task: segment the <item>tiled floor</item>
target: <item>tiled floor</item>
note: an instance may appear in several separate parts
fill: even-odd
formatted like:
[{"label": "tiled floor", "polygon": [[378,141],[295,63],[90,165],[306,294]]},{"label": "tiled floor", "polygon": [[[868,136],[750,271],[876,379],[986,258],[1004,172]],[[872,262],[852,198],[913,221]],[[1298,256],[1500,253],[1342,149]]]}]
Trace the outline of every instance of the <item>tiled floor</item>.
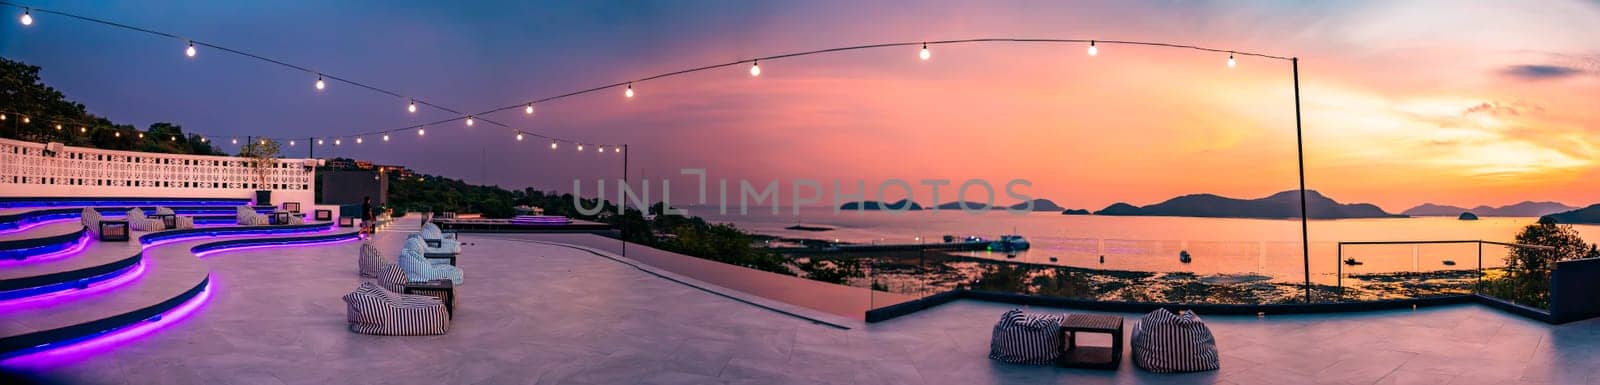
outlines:
[{"label": "tiled floor", "polygon": [[[986,359],[990,325],[1008,306],[963,300],[880,324],[853,324],[850,331],[819,325],[693,289],[585,252],[505,240],[476,239],[459,262],[467,274],[450,334],[430,337],[378,337],[346,332],[341,295],[356,287],[356,243],[317,247],[221,253],[206,258],[213,271],[215,295],[200,313],[168,329],[102,355],[43,371],[48,376],[77,383],[108,384],[725,384],[1131,384],[1135,383],[1338,384],[1415,384],[1596,383],[1600,359],[1600,330],[1593,321],[1553,327],[1471,305],[1409,311],[1336,315],[1207,318],[1219,341],[1224,367],[1218,372],[1180,375],[1149,375],[1126,364],[1120,371],[1106,372],[1001,364]],[[390,253],[397,249],[400,233],[382,233],[380,248]]]}]

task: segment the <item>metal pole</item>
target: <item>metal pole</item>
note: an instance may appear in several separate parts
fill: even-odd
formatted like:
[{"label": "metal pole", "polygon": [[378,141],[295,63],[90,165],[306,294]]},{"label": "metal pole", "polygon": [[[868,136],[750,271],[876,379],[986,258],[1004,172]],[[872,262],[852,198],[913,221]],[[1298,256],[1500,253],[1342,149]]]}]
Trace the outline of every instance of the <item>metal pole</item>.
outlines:
[{"label": "metal pole", "polygon": [[[628,176],[628,166],[630,150],[629,146],[627,144],[623,144],[623,168],[622,172],[623,178],[623,183],[626,183]],[[621,246],[622,256],[626,258],[627,254],[626,224],[624,221],[624,225],[621,229],[622,247]],[[626,201],[623,200],[618,202],[621,213],[621,218],[626,219],[625,212],[626,214]],[[604,202],[604,197],[602,196],[600,201]],[[619,185],[619,192],[622,185]]]},{"label": "metal pole", "polygon": [[1299,181],[1303,255],[1306,303],[1312,303],[1311,284],[1311,275],[1309,269],[1309,256],[1308,213],[1306,199],[1305,167],[1301,118],[1300,92],[1298,78],[1298,57],[1291,58],[1293,80],[1296,124],[1296,133]]},{"label": "metal pole", "polygon": [[316,143],[313,138],[308,137],[306,142],[308,150],[308,157],[315,160],[315,151]]}]

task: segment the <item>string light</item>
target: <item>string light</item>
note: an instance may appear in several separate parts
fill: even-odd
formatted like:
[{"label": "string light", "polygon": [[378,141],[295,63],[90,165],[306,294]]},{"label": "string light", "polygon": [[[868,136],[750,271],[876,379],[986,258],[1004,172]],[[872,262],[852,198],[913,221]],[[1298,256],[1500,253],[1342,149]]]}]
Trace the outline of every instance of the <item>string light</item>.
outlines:
[{"label": "string light", "polygon": [[21,24],[25,26],[31,26],[33,23],[33,19],[31,15],[30,10],[25,8],[25,12],[20,19]]},{"label": "string light", "polygon": [[556,140],[551,140],[550,147],[553,150],[558,148],[558,144]]},{"label": "string light", "polygon": [[114,136],[120,138],[121,135],[120,130],[114,133]]},{"label": "string light", "polygon": [[389,141],[390,138],[387,132],[382,136],[382,140],[386,142]]},{"label": "string light", "polygon": [[338,146],[342,144],[342,140],[336,138],[334,144],[336,146]]},{"label": "string light", "polygon": [[1089,56],[1096,56],[1098,53],[1098,49],[1095,44],[1095,42],[1091,40],[1090,46],[1089,46],[1087,51]]},{"label": "string light", "polygon": [[22,121],[23,124],[27,124],[31,123],[31,119],[27,116],[23,116]]},{"label": "string light", "polygon": [[749,71],[752,77],[758,77],[761,73],[761,69],[758,61],[753,61],[752,64],[753,64]]},{"label": "string light", "polygon": [[322,145],[324,144],[324,140],[322,139],[318,139],[316,143],[318,145]]},{"label": "string light", "polygon": [[259,145],[264,145],[266,144],[266,140],[263,139],[263,140],[258,141]]},{"label": "string light", "polygon": [[417,110],[416,104],[414,100],[413,100],[409,102],[407,109],[409,113],[415,113]]},{"label": "string light", "polygon": [[176,140],[176,136],[171,136],[169,139],[169,141],[171,141],[175,142]]},{"label": "string light", "polygon": [[197,52],[194,45],[191,41],[185,51],[186,56],[192,58],[196,56]]},{"label": "string light", "polygon": [[525,138],[524,137],[523,133],[519,131],[516,135],[515,137],[517,141],[521,141]]},{"label": "string light", "polygon": [[534,108],[532,103],[530,103],[524,108],[525,114],[529,115],[533,115],[534,113]]},{"label": "string light", "polygon": [[80,127],[80,133],[85,133],[87,132],[87,128],[85,127]]},{"label": "string light", "polygon": [[470,116],[466,118],[465,122],[466,126],[470,127],[474,125],[475,120]]},{"label": "string light", "polygon": [[54,128],[58,131],[62,130],[62,125],[58,124],[55,124]]},{"label": "string light", "polygon": [[322,77],[319,75],[317,80],[315,83],[315,89],[319,91],[320,91],[324,90],[326,85]]},{"label": "string light", "polygon": [[582,150],[583,152],[583,146],[582,144],[578,144],[577,146],[577,150],[581,152]]},{"label": "string light", "polygon": [[236,138],[231,138],[231,144],[238,144],[238,142]]},{"label": "string light", "polygon": [[201,142],[204,143],[208,143],[209,141],[210,140],[206,137],[201,137]]},{"label": "string light", "polygon": [[420,127],[419,127],[417,131],[417,134],[420,136],[424,136],[425,134],[425,129]]},{"label": "string light", "polygon": [[291,146],[295,146],[296,142],[295,140],[289,140],[288,143]]},{"label": "string light", "polygon": [[614,147],[613,150],[613,152],[618,153],[622,152],[622,148],[620,147]]},{"label": "string light", "polygon": [[598,146],[598,153],[602,153],[602,155],[605,151],[605,147],[602,145],[603,146]]},{"label": "string light", "polygon": [[635,94],[631,83],[629,83],[625,91],[625,97],[629,98],[633,98]]},{"label": "string light", "polygon": [[356,143],[358,144],[362,144],[363,142],[363,141],[362,137],[358,136],[355,139]]},{"label": "string light", "polygon": [[1230,69],[1236,67],[1236,61],[1234,57],[1233,53],[1230,53],[1228,58],[1227,65]]},{"label": "string light", "polygon": [[145,138],[144,137],[144,132],[143,134],[142,132],[138,134],[138,138],[141,139]]},{"label": "string light", "polygon": [[923,43],[922,47],[919,53],[920,59],[925,61],[931,59],[931,53],[928,48],[926,43]]},{"label": "string light", "polygon": [[4,121],[7,120],[7,115],[3,114],[0,114],[0,121]]}]

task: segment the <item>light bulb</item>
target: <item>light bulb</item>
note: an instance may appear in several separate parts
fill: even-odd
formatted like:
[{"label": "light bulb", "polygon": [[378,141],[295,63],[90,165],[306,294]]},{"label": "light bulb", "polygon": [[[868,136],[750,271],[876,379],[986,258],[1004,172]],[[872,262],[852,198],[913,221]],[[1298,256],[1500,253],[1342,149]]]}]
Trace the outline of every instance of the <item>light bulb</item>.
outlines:
[{"label": "light bulb", "polygon": [[190,42],[185,52],[186,56],[191,57],[191,58],[196,56],[197,52],[192,42]]},{"label": "light bulb", "polygon": [[531,103],[526,106],[524,110],[527,115],[532,115],[534,112],[534,108],[532,104]]},{"label": "light bulb", "polygon": [[620,147],[614,147],[612,151],[618,153],[622,152],[622,148]]},{"label": "light bulb", "polygon": [[138,138],[141,139],[145,138],[144,137],[144,132],[143,134],[142,132],[138,134]]},{"label": "light bulb", "polygon": [[56,124],[55,127],[55,129],[59,131],[62,130],[62,126],[60,124]]},{"label": "light bulb", "polygon": [[625,91],[625,97],[630,98],[634,97],[635,93],[630,83],[627,87]]},{"label": "light bulb", "polygon": [[0,121],[4,121],[7,120],[7,116],[4,114],[0,114]]},{"label": "light bulb", "polygon": [[410,101],[408,105],[407,109],[409,113],[414,113],[418,110],[414,101]]},{"label": "light bulb", "polygon": [[21,16],[20,21],[24,26],[29,26],[33,23],[33,19],[31,16],[30,11],[25,9],[25,13]]},{"label": "light bulb", "polygon": [[761,73],[761,69],[758,62],[753,61],[753,64],[749,71],[752,77],[758,77]]},{"label": "light bulb", "polygon": [[919,53],[920,60],[929,60],[931,57],[931,53],[928,48],[926,43],[924,43]]},{"label": "light bulb", "polygon": [[265,145],[266,143],[266,141],[265,140],[261,140],[257,143],[259,143],[259,145]]},{"label": "light bulb", "polygon": [[604,153],[605,151],[605,147],[603,146],[599,146],[597,152],[600,153]]},{"label": "light bulb", "polygon": [[357,144],[361,144],[363,143],[363,139],[359,136],[355,138]]},{"label": "light bulb", "polygon": [[1233,54],[1231,52],[1227,62],[1227,67],[1232,68],[1236,67],[1236,61]]},{"label": "light bulb", "polygon": [[519,131],[516,135],[516,140],[518,141],[522,141],[524,138],[523,134],[520,132]]},{"label": "light bulb", "polygon": [[583,152],[583,146],[582,144],[578,144],[577,146],[577,150],[581,152],[582,150]]},{"label": "light bulb", "polygon": [[318,139],[316,143],[318,145],[322,145],[325,143],[323,139]]},{"label": "light bulb", "polygon": [[472,117],[468,117],[465,121],[466,126],[470,127],[474,125],[475,121]]},{"label": "light bulb", "polygon": [[171,136],[170,139],[170,141],[174,141],[175,143],[176,138],[175,136]]},{"label": "light bulb", "polygon": [[87,131],[86,127],[80,127],[80,132],[82,133],[86,133]]},{"label": "light bulb", "polygon": [[315,84],[315,89],[319,91],[324,90],[326,85],[324,81],[321,76],[319,76]]},{"label": "light bulb", "polygon": [[231,139],[231,144],[237,144],[238,142],[236,138],[232,138],[234,139]]},{"label": "light bulb", "polygon": [[204,143],[208,143],[209,141],[209,139],[205,137],[202,137],[201,142]]},{"label": "light bulb", "polygon": [[290,140],[289,143],[290,146],[295,146],[295,142],[296,143],[294,140]]},{"label": "light bulb", "polygon": [[552,149],[556,149],[558,148],[558,144],[556,141],[552,140],[550,144],[550,148]]},{"label": "light bulb", "polygon": [[389,141],[390,136],[386,133],[387,134],[384,134],[382,138],[384,142],[385,141]]},{"label": "light bulb", "polygon": [[23,116],[22,121],[22,123],[27,124],[31,122],[31,120],[29,117],[25,116]]},{"label": "light bulb", "polygon": [[334,146],[338,146],[342,144],[342,139],[336,139],[334,144],[336,145]]},{"label": "light bulb", "polygon": [[425,134],[425,129],[423,128],[418,128],[418,130],[417,132],[419,136],[424,136]]},{"label": "light bulb", "polygon": [[1098,52],[1098,50],[1096,46],[1094,40],[1093,42],[1092,40],[1087,52],[1089,56],[1096,56]]},{"label": "light bulb", "polygon": [[120,138],[120,131],[118,131],[114,133],[114,136]]}]

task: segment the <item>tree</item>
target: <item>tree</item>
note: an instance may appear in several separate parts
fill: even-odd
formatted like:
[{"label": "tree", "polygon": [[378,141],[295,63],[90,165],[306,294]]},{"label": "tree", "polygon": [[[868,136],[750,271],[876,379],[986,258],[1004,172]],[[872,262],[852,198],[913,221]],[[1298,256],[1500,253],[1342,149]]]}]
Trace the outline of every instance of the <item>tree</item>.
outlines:
[{"label": "tree", "polygon": [[1600,247],[1585,242],[1571,225],[1558,224],[1547,217],[1540,219],[1538,223],[1526,226],[1516,237],[1516,243],[1543,247],[1513,247],[1505,258],[1506,268],[1503,276],[1485,279],[1479,290],[1484,294],[1539,308],[1549,308],[1550,279],[1557,262],[1576,259],[1600,257]]},{"label": "tree", "polygon": [[239,156],[251,159],[251,166],[257,178],[257,190],[269,190],[268,181],[272,169],[278,166],[280,158],[279,145],[276,141],[269,139],[250,139],[240,150]]}]

